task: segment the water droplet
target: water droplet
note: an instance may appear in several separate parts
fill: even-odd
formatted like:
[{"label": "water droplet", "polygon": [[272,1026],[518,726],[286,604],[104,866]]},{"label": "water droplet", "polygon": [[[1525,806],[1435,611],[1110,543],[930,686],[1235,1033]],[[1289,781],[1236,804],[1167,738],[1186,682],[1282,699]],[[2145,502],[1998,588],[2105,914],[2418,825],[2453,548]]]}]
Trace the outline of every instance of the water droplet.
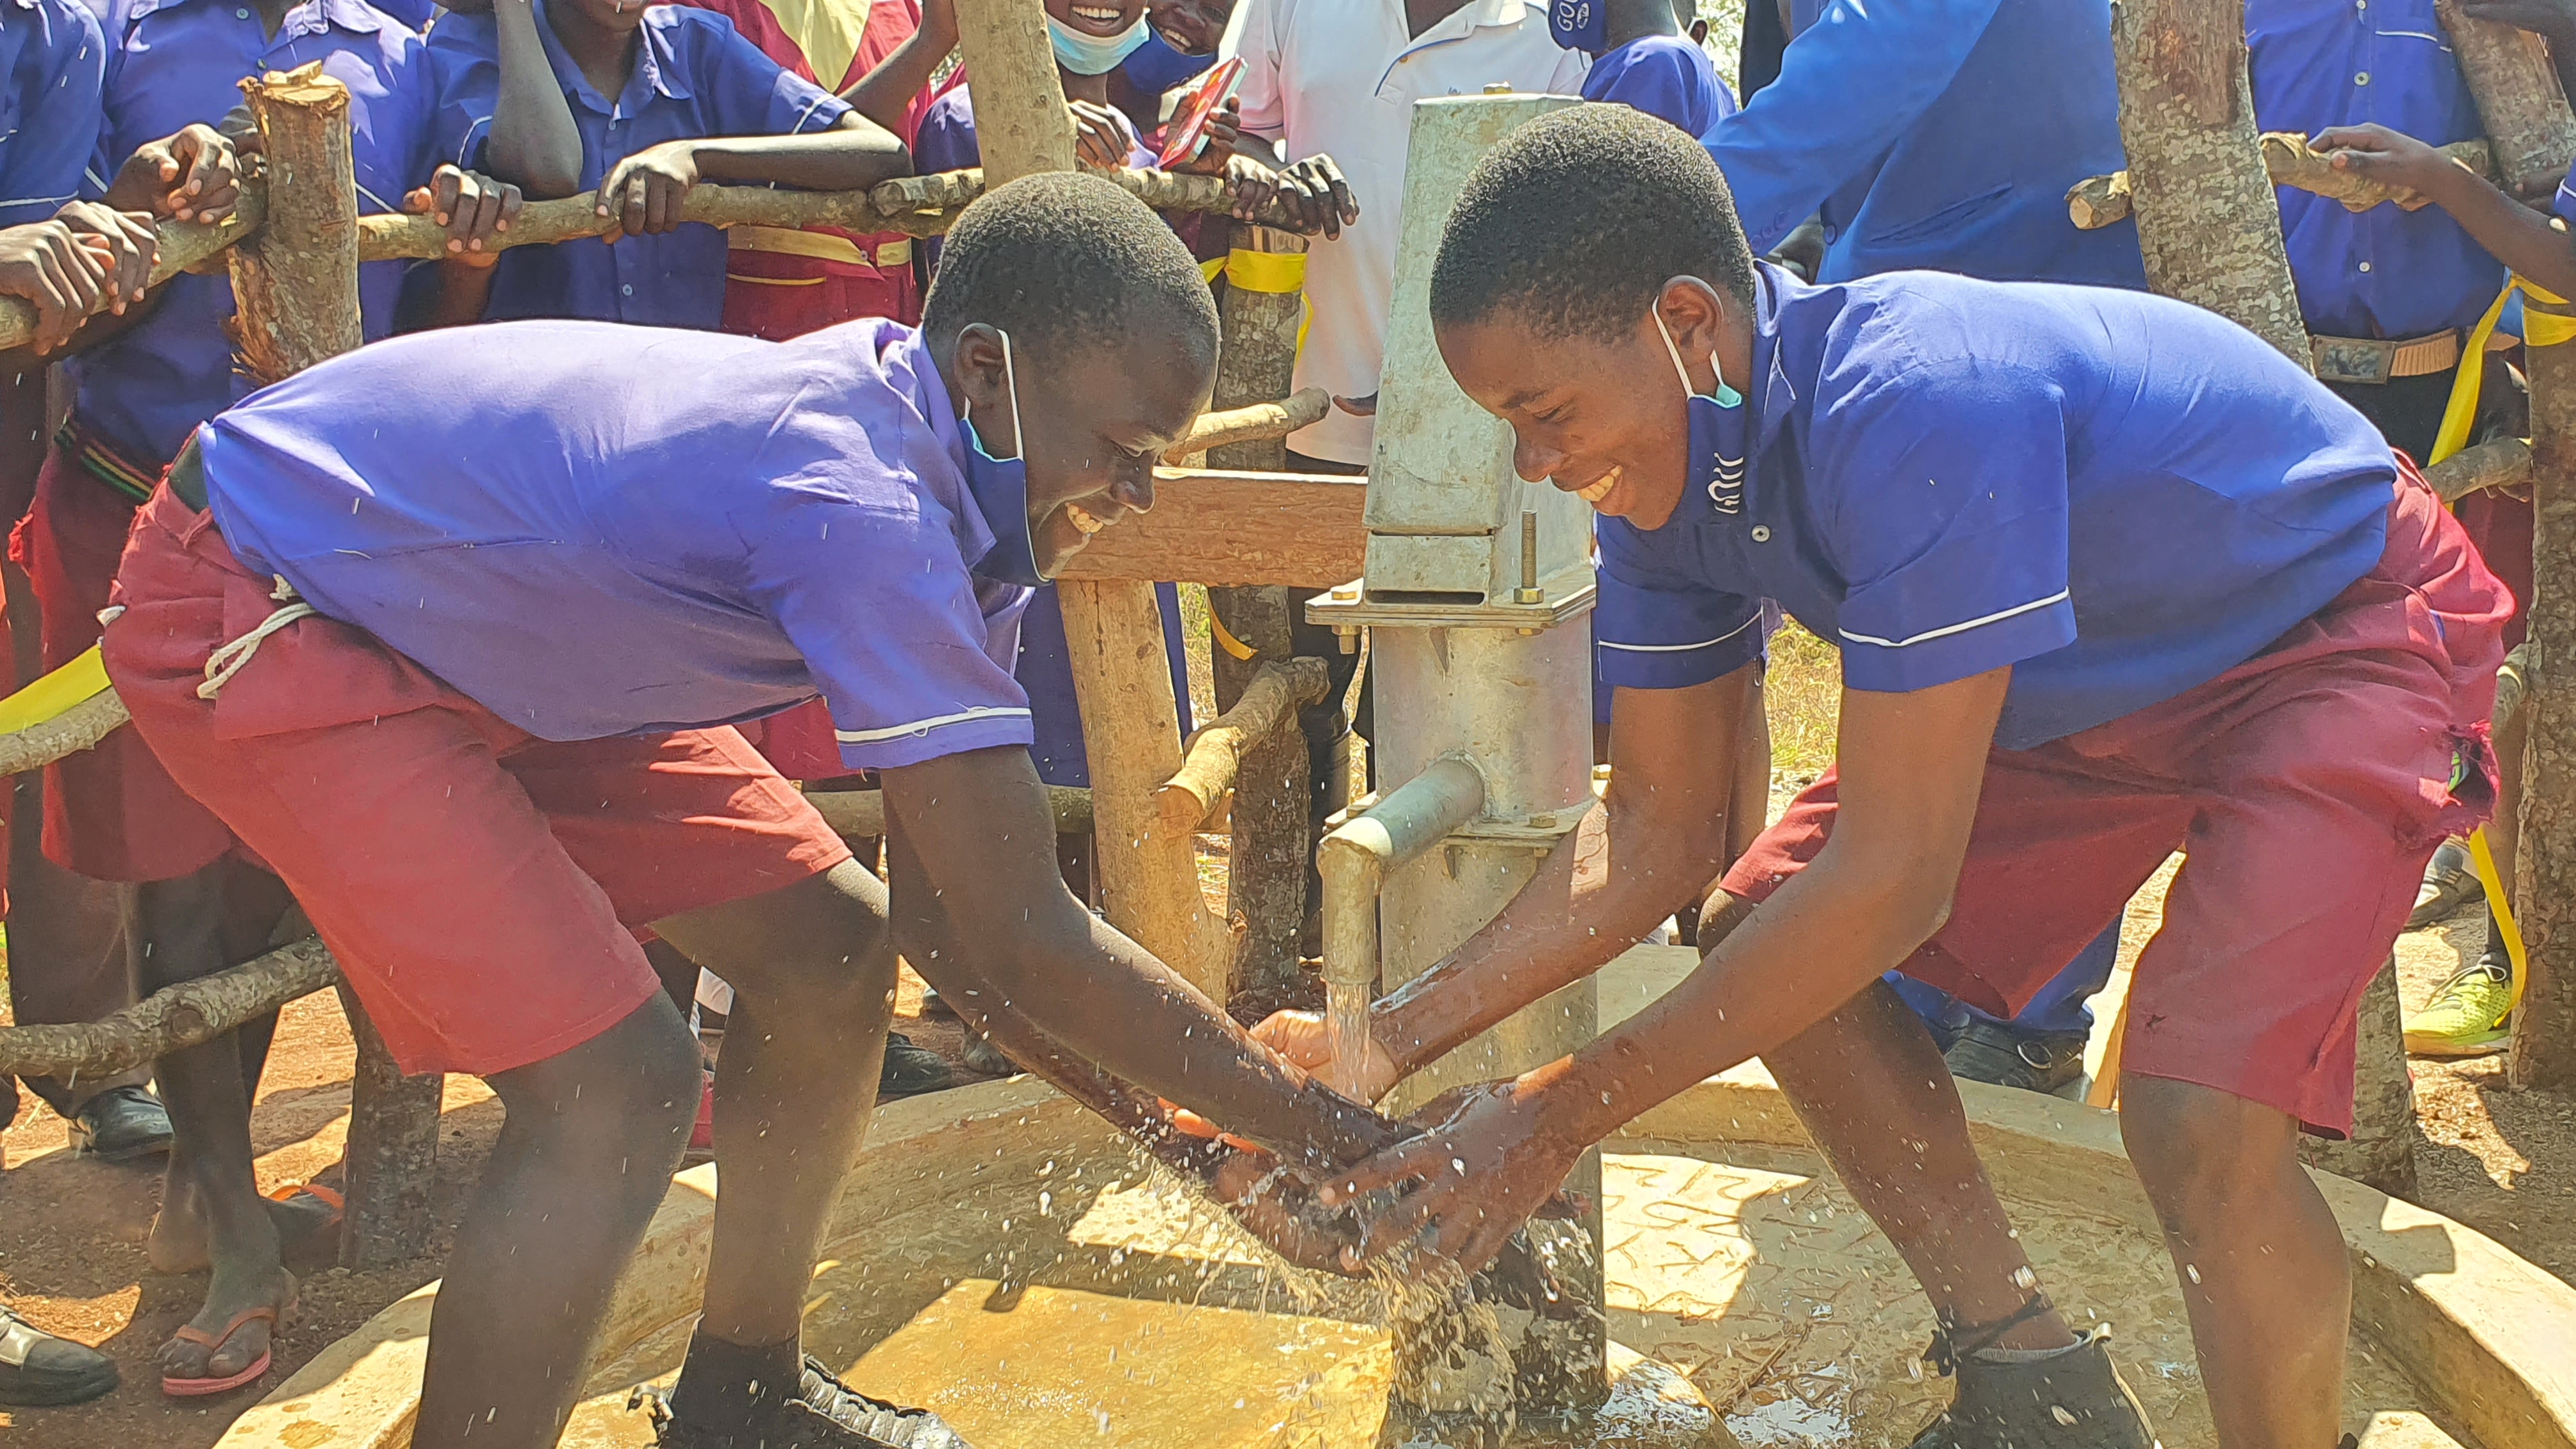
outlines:
[{"label": "water droplet", "polygon": [[2185,1264],[2185,1274],[2193,1284],[2197,1285],[2202,1281],[2201,1276],[2196,1266],[2192,1264]]},{"label": "water droplet", "polygon": [[2075,1416],[2062,1406],[2052,1405],[2050,1411],[2053,1418],[2063,1426],[2073,1426],[2078,1422]]}]

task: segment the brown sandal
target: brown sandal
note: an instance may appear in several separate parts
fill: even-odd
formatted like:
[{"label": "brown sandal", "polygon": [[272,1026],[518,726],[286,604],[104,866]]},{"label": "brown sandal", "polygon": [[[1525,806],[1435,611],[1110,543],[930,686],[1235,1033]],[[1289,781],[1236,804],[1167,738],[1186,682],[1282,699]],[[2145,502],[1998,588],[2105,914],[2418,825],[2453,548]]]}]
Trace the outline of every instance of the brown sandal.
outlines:
[{"label": "brown sandal", "polygon": [[[273,1351],[264,1349],[256,1360],[239,1372],[226,1377],[176,1378],[165,1373],[162,1378],[162,1392],[171,1397],[201,1397],[226,1393],[254,1382],[268,1371],[273,1361]],[[204,1346],[209,1350],[209,1361],[237,1331],[249,1322],[266,1320],[274,1334],[280,1316],[278,1309],[269,1305],[258,1305],[235,1315],[219,1335],[209,1335],[191,1325],[182,1325],[173,1335],[174,1339]]]}]

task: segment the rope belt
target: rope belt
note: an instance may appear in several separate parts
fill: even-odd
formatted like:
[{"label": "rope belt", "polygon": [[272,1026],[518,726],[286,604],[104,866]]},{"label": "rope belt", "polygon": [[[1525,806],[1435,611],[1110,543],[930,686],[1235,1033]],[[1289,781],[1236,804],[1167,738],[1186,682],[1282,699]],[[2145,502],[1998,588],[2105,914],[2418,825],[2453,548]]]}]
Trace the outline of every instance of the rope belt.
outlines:
[{"label": "rope belt", "polygon": [[290,584],[279,575],[271,598],[282,601],[280,606],[246,634],[219,647],[211,653],[205,667],[205,680],[196,689],[201,699],[215,700],[228,682],[250,663],[267,637],[319,611],[298,597]]}]

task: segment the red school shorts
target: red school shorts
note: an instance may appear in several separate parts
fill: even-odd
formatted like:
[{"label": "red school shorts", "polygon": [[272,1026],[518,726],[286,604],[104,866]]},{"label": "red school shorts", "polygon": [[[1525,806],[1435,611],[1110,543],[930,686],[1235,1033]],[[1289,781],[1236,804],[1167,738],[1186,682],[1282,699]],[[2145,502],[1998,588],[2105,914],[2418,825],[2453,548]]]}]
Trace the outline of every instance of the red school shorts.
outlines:
[{"label": "red school shorts", "polygon": [[[133,731],[119,729],[97,746],[46,767],[42,848],[47,858],[81,875],[108,881],[149,881],[179,878],[213,863],[232,845],[224,824],[176,785]],[[78,445],[55,442],[40,472],[32,508],[11,537],[11,557],[26,571],[41,613],[41,664],[48,672],[69,662],[100,642],[99,612],[106,606],[138,504],[82,464]]]},{"label": "red school shorts", "polygon": [[[2463,530],[2408,468],[2395,491],[2385,553],[2375,569],[2253,659],[2178,697],[2035,749],[1992,751],[1949,922],[1899,968],[1985,1010],[2009,1018],[2096,936],[2175,849],[2186,857],[2132,982],[2123,1070],[2209,1086],[2293,1114],[2312,1131],[2341,1137],[2351,1130],[2356,1006],[2398,936],[2430,852],[2492,810],[2493,761],[2484,736],[2511,598],[2482,564]],[[1829,771],[1730,869],[1721,887],[1736,897],[1763,900],[1822,851],[1834,824],[1838,779]]]},{"label": "red school shorts", "polygon": [[543,1060],[599,1035],[661,989],[630,928],[684,912],[770,892],[848,860],[851,853],[809,804],[729,727],[577,742],[544,742],[508,724],[365,631],[315,615],[273,633],[213,701],[198,696],[210,653],[255,628],[277,608],[270,582],[241,566],[211,522],[162,487],[138,518],[115,585],[124,612],[105,629],[105,666],[143,738],[175,778],[295,892],[405,1071],[491,1074]]}]

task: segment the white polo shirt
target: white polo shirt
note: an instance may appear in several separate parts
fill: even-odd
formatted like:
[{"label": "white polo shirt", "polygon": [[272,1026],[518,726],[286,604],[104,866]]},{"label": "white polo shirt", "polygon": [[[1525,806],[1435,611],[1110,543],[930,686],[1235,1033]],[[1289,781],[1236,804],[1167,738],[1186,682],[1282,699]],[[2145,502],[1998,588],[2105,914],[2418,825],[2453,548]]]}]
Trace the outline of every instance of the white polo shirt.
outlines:
[{"label": "white polo shirt", "polygon": [[[1315,239],[1305,275],[1312,327],[1296,365],[1295,384],[1357,399],[1377,392],[1389,308],[1413,102],[1419,99],[1478,93],[1497,82],[1527,93],[1578,94],[1589,60],[1583,53],[1561,48],[1550,38],[1544,6],[1519,0],[1472,0],[1419,37],[1409,36],[1403,0],[1244,0],[1223,48],[1246,62],[1240,97],[1245,129],[1281,141],[1288,159],[1328,153],[1348,178],[1362,219],[1335,241]],[[1370,460],[1371,423],[1335,409],[1320,423],[1289,437],[1289,448],[1310,456],[1363,466]]]}]

